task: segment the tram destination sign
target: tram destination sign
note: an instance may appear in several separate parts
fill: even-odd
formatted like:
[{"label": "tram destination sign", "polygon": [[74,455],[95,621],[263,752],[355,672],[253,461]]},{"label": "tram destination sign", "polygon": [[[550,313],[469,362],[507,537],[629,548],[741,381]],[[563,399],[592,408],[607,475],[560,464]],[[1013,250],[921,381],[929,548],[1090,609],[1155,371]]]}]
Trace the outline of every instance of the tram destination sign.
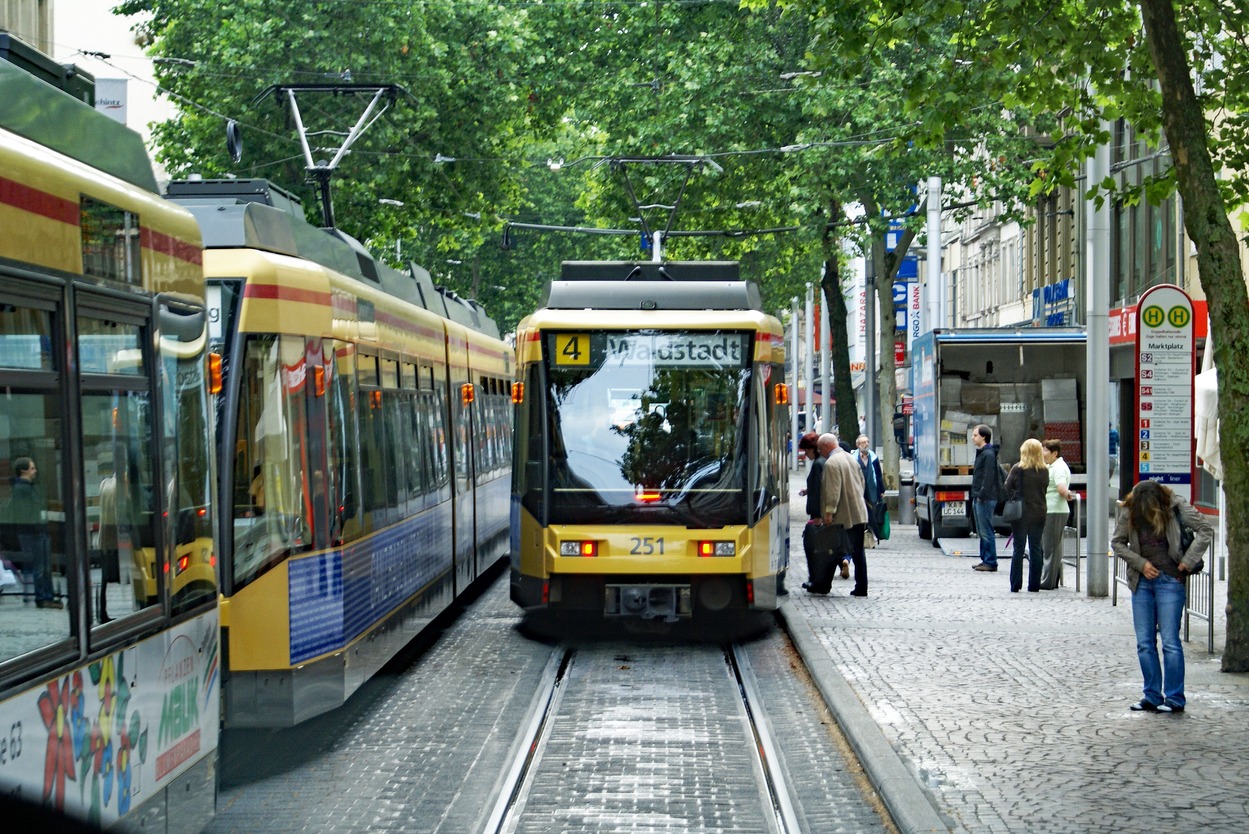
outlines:
[{"label": "tram destination sign", "polygon": [[1193,445],[1194,325],[1192,300],[1178,286],[1162,285],[1150,289],[1140,299],[1137,311],[1137,385],[1136,396],[1138,480],[1156,480],[1188,499],[1192,499]]},{"label": "tram destination sign", "polygon": [[551,355],[556,366],[619,367],[670,367],[711,369],[740,368],[747,362],[748,340],[742,333],[717,331],[655,332],[609,332],[603,333],[561,333],[552,335]]}]

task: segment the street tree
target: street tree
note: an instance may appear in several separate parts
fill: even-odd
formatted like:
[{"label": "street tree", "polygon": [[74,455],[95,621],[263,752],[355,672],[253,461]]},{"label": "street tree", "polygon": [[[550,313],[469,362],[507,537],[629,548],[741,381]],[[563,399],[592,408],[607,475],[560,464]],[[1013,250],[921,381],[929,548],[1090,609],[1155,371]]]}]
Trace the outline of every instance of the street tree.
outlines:
[{"label": "street tree", "polygon": [[[1236,234],[1228,215],[1238,214],[1243,229],[1249,182],[1249,16],[1241,6],[1219,0],[1117,2],[1101,0],[991,0],[971,6],[911,0],[872,0],[850,5],[821,0],[794,0],[794,6],[813,18],[818,39],[830,53],[871,63],[881,49],[904,43],[920,50],[936,44],[947,53],[936,85],[931,76],[906,78],[902,91],[910,111],[938,136],[972,107],[999,106],[1024,108],[1032,120],[1059,119],[1053,142],[1036,148],[1031,188],[1037,195],[1077,184],[1078,164],[1111,139],[1106,124],[1123,118],[1157,148],[1169,150],[1173,166],[1117,194],[1114,179],[1085,184],[1086,193],[1098,199],[1157,200],[1177,189],[1183,201],[1185,227],[1196,249],[1200,280],[1209,304],[1216,361],[1220,370],[1219,413],[1240,414],[1249,406],[1249,367],[1233,359],[1249,350],[1249,305]],[[1249,671],[1249,505],[1249,423],[1225,419],[1221,424],[1230,568],[1226,646],[1221,665],[1225,671]]]},{"label": "street tree", "polygon": [[[326,162],[364,111],[370,92],[350,93],[366,85],[396,85],[398,92],[338,165],[332,188],[336,226],[373,243],[377,253],[391,255],[398,240],[401,258],[428,264],[463,293],[471,288],[479,247],[498,242],[503,217],[511,215],[522,199],[523,149],[536,139],[551,139],[557,120],[529,96],[525,76],[529,62],[525,8],[501,2],[399,4],[369,0],[353,4],[348,15],[342,3],[319,0],[241,0],[226,7],[203,0],[125,0],[116,7],[120,15],[146,14],[136,31],[154,60],[157,80],[176,108],[174,117],[153,127],[159,159],[172,176],[265,177],[301,196],[310,221],[321,223],[321,211],[285,96],[271,85],[321,86],[324,91],[297,95],[316,163]],[[243,144],[239,161],[231,158],[225,140],[227,123],[236,122]],[[487,286],[507,284],[506,275],[481,280]],[[448,261],[461,261],[471,269],[449,270]]]}]

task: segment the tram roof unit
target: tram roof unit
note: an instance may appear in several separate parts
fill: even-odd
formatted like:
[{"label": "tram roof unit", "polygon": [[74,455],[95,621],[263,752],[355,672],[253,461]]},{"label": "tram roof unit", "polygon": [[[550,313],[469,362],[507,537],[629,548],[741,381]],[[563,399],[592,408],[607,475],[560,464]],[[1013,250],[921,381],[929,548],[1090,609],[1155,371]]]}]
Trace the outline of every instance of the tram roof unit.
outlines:
[{"label": "tram roof unit", "polygon": [[434,284],[428,271],[411,261],[407,271],[399,271],[377,260],[359,241],[338,229],[324,229],[307,223],[299,197],[264,179],[195,179],[170,182],[165,196],[191,211],[201,226],[205,248],[248,248],[301,258],[362,281],[375,284],[389,294],[498,339],[498,326],[477,302],[463,299],[452,291]]},{"label": "tram roof unit", "polygon": [[0,33],[0,127],[151,193],[160,193],[142,137],[135,132],[95,109],[83,99],[93,98],[94,78],[72,66],[63,66],[5,33]]},{"label": "tram roof unit", "polygon": [[740,279],[739,263],[730,261],[683,261],[661,262],[599,261],[571,261],[562,263],[561,280],[551,282],[544,305],[546,309],[667,310],[746,310],[763,312],[761,297],[756,284]]}]

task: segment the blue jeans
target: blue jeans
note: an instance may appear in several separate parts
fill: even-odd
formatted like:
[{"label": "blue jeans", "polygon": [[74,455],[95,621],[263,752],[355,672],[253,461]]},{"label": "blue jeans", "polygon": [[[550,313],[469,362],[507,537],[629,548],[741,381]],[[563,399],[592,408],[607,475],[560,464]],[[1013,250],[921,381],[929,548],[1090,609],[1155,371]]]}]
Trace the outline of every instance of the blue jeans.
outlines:
[{"label": "blue jeans", "polygon": [[18,533],[18,540],[26,562],[22,569],[32,572],[34,596],[37,602],[52,601],[54,597],[54,589],[51,576],[50,547],[49,537],[45,531],[35,533]]},{"label": "blue jeans", "polygon": [[986,501],[977,499],[972,502],[976,525],[976,530],[980,540],[980,557],[983,564],[996,568],[997,566],[996,535],[992,526],[992,516],[997,502],[993,500]]},{"label": "blue jeans", "polygon": [[[1132,597],[1132,607],[1138,657],[1144,681],[1143,693],[1144,699],[1156,705],[1165,701],[1178,706],[1185,706],[1184,683],[1184,657],[1179,635],[1179,629],[1186,599],[1185,582],[1162,573],[1153,581],[1141,576]],[[1161,637],[1162,657],[1160,662],[1157,636]]]}]

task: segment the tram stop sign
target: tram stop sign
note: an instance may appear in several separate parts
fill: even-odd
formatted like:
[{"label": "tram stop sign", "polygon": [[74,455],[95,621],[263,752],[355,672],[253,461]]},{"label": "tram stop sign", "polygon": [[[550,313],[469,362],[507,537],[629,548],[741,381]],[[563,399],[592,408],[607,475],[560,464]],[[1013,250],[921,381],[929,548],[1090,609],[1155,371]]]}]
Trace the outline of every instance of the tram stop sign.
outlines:
[{"label": "tram stop sign", "polygon": [[1161,285],[1148,289],[1137,305],[1137,376],[1136,405],[1138,480],[1156,480],[1191,501],[1193,474],[1193,392],[1195,364],[1193,302],[1183,290],[1174,285]]}]

